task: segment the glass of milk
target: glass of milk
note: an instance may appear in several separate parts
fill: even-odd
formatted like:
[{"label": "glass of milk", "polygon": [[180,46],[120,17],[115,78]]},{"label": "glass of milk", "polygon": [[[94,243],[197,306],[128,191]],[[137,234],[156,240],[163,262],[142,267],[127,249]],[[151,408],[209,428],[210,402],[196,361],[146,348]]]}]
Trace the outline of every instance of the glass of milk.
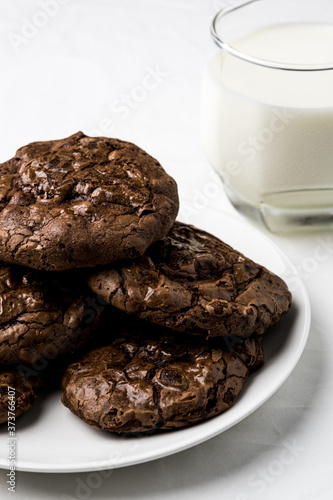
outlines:
[{"label": "glass of milk", "polygon": [[202,102],[202,134],[205,151],[210,162],[222,178],[227,194],[234,206],[244,213],[263,220],[271,231],[290,231],[301,228],[326,228],[333,225],[333,0],[253,0],[240,4],[232,0],[226,0],[227,6],[216,15],[211,30],[214,41],[218,47],[209,60],[204,76]]}]

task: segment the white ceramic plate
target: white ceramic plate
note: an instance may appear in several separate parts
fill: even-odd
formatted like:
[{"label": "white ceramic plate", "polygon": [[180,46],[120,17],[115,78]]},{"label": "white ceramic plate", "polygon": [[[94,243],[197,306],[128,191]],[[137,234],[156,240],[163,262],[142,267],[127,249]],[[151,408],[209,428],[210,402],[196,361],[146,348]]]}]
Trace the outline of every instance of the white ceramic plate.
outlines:
[{"label": "white ceramic plate", "polygon": [[[254,411],[276,392],[290,374],[296,365],[306,344],[310,323],[310,308],[307,293],[293,266],[280,250],[265,236],[246,223],[213,210],[206,209],[190,221],[195,225],[214,234],[285,279],[293,292],[293,305],[288,315],[271,330],[264,343],[266,358],[264,367],[248,379],[240,396],[233,407],[221,415],[202,423],[188,428],[170,432],[152,434],[147,436],[123,437],[96,430],[82,422],[61,404],[59,391],[39,398],[30,412],[18,419],[16,432],[17,442],[17,469],[26,471],[47,472],[75,472],[116,468],[140,463],[163,457],[191,447],[211,438],[236,424]],[[0,468],[8,468],[7,429],[5,423],[0,430]]]}]

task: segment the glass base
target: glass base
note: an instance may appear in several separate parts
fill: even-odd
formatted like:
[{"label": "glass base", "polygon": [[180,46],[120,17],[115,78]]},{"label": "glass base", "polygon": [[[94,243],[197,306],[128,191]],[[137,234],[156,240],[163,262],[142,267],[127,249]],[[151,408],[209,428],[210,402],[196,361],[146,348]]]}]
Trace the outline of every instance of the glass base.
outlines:
[{"label": "glass base", "polygon": [[225,190],[231,202],[236,209],[243,214],[258,222],[263,222],[270,231],[275,232],[288,232],[318,230],[325,230],[333,228],[333,189],[308,190],[269,194],[264,196],[262,201],[259,207],[251,205],[229,186],[224,184]]}]

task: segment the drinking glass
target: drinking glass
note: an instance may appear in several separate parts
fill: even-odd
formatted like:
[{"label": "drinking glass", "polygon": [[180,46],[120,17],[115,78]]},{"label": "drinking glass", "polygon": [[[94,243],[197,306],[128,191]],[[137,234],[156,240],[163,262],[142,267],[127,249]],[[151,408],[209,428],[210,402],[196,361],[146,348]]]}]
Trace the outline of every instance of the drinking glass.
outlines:
[{"label": "drinking glass", "polygon": [[237,209],[252,217],[263,220],[269,229],[277,232],[308,228],[325,228],[333,226],[333,2],[328,0],[251,0],[222,8],[214,18],[211,28],[212,37],[217,47],[210,57],[204,73],[202,96],[202,136],[205,152],[210,162],[221,177],[228,197]]}]

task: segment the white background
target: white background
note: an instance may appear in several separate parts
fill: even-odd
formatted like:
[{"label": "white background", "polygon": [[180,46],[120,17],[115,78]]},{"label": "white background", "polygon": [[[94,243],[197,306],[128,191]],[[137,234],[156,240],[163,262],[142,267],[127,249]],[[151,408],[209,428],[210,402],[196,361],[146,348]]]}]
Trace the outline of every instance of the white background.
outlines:
[{"label": "white background", "polygon": [[[191,213],[207,206],[238,216],[227,200],[202,152],[199,129],[201,77],[205,60],[212,47],[209,34],[209,25],[216,10],[228,2],[219,0],[46,0],[0,0],[0,162],[12,157],[18,147],[33,140],[61,138],[80,130],[93,135],[109,135],[133,141],[159,159],[165,168],[178,182],[182,205],[181,217],[190,220]],[[333,496],[332,470],[333,456],[333,330],[332,325],[333,293],[333,261],[332,232],[292,236],[270,236],[292,260],[302,274],[311,299],[313,323],[307,347],[296,369],[280,390],[262,407],[238,425],[210,441],[182,453],[149,463],[105,473],[59,474],[19,473],[15,499],[74,499],[166,499],[281,500],[331,500]],[[6,471],[0,471],[0,499],[8,498]]]}]

